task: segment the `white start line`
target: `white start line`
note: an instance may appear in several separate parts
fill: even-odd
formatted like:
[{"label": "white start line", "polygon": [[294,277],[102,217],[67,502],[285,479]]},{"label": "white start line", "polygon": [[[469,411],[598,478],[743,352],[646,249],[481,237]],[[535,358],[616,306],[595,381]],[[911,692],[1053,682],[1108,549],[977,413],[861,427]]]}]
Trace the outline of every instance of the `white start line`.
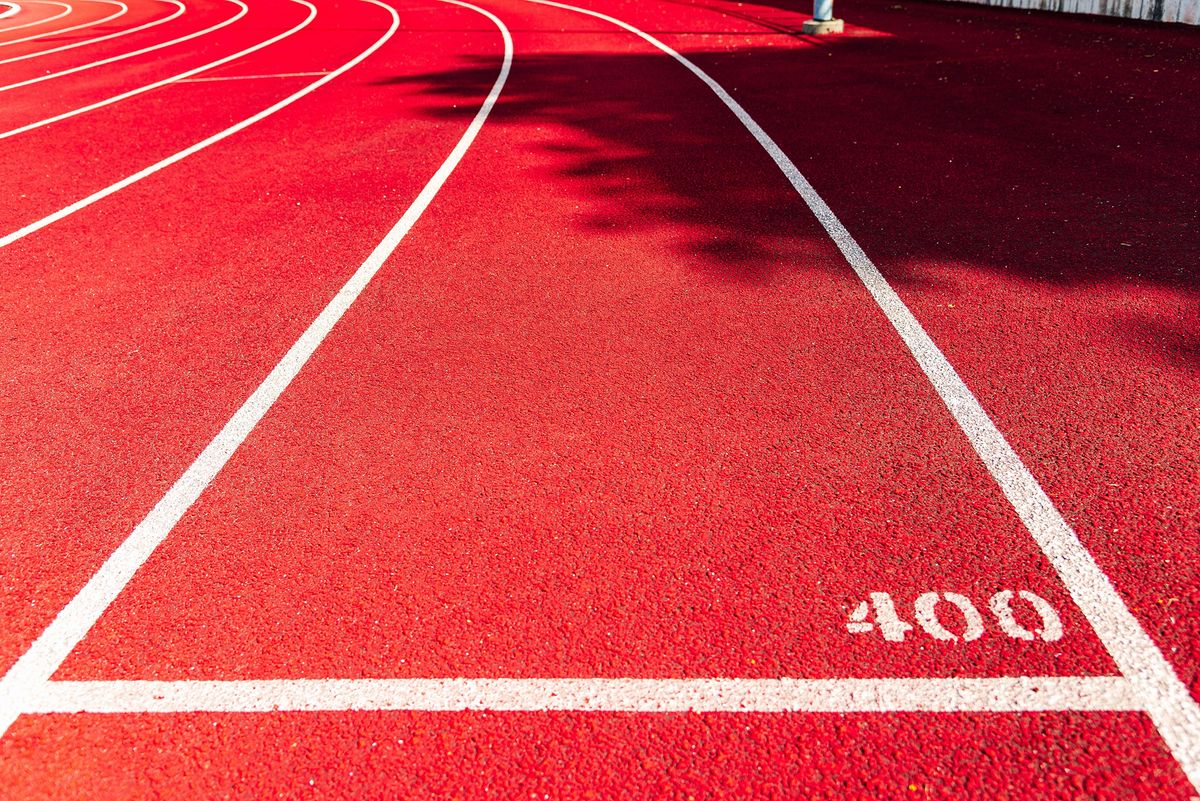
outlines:
[{"label": "white start line", "polygon": [[1118,677],[1023,677],[963,679],[544,679],[340,679],[216,681],[52,681],[41,685],[38,693],[27,700],[26,713],[114,713],[390,711],[441,711],[738,712],[780,713],[793,712],[990,712],[1139,711],[1142,707],[1130,682]]},{"label": "white start line", "polygon": [[[434,710],[510,710],[820,712],[940,711],[945,712],[1118,711],[1147,713],[1193,785],[1200,787],[1200,708],[1069,526],[932,339],[825,202],[789,158],[729,93],[698,66],[649,34],[605,14],[548,0],[523,0],[601,19],[632,33],[681,64],[706,85],[750,132],[813,212],[906,345],[1123,673],[1116,677],[1031,677],[964,679],[413,679],[194,681],[51,681],[53,674],[238,449],[415,224],[469,148],[498,99],[512,65],[513,43],[505,24],[489,11],[459,0],[439,0],[483,14],[498,27],[504,42],[504,60],[492,89],[456,146],[393,228],[189,468],[0,681],[0,734],[21,714],[87,712]],[[931,637],[951,635],[937,619],[936,605],[942,600],[966,611],[970,598],[930,593],[918,599],[913,613]],[[388,33],[360,56],[288,99],[286,104],[351,68],[389,39],[399,21],[395,11],[377,0],[366,0],[387,8],[394,22]],[[1007,618],[1014,596],[1011,592],[988,600],[998,625],[1016,638],[1026,635]],[[279,104],[155,166],[158,170],[272,112]],[[1029,593],[1019,596],[1039,609],[1044,625],[1029,637],[1056,638],[1052,611]],[[86,200],[89,204],[145,176],[141,172]],[[864,625],[870,609],[863,603],[848,625]],[[883,593],[873,593],[877,622],[882,626]],[[48,224],[80,208],[76,204],[41,222]],[[24,229],[0,240],[0,247],[33,231]]]}]

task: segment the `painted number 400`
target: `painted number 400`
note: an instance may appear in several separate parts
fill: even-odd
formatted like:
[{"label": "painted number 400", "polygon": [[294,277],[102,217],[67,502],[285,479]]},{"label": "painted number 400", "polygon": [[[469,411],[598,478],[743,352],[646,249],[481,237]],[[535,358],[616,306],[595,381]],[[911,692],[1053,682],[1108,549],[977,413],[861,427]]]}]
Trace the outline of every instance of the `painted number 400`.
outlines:
[{"label": "painted number 400", "polygon": [[[1052,642],[1063,638],[1063,629],[1061,620],[1051,605],[1033,592],[1004,590],[993,595],[987,604],[992,618],[1000,630],[1013,639]],[[974,641],[985,634],[985,620],[975,604],[966,596],[951,592],[926,592],[915,600],[913,609],[916,622],[924,632],[934,639],[945,641]],[[900,617],[892,598],[887,592],[873,592],[852,611],[846,625],[848,631],[856,634],[876,631],[888,642],[902,642],[914,626]],[[1017,620],[1016,606],[1024,606],[1028,611],[1022,617],[1029,624],[1035,616],[1041,624],[1029,629]]]}]

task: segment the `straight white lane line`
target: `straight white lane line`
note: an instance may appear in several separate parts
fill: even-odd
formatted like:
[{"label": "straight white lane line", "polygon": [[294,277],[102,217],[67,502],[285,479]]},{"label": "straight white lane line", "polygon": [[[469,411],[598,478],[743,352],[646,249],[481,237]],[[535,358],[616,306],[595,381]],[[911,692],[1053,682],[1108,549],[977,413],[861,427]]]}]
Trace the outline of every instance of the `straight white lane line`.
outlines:
[{"label": "straight white lane line", "polygon": [[524,0],[600,18],[634,34],[683,65],[710,88],[733,113],[774,161],[825,229],[899,335],[959,425],[1119,667],[1192,784],[1200,790],[1200,708],[1164,656],[1126,606],[1119,594],[936,344],[838,218],[785,153],[724,88],[698,66],[656,38],[612,16],[550,0]]},{"label": "straight white lane line", "polygon": [[[235,22],[247,14],[249,8],[240,0],[226,0],[237,6],[239,10],[235,15],[213,26],[171,40],[73,67],[22,81],[0,86],[0,92],[7,91],[69,75],[132,58],[195,39],[210,34]],[[102,103],[88,107],[88,109],[106,104],[110,101],[102,101]],[[15,129],[5,135],[10,135],[23,129]],[[304,3],[311,9],[311,5]],[[315,8],[311,11],[315,15]]]},{"label": "straight white lane line", "polygon": [[142,713],[413,710],[418,711],[588,711],[664,713],[681,712],[785,713],[790,712],[856,713],[901,712],[1055,712],[1140,711],[1139,701],[1126,679],[1114,677],[1021,677],[966,679],[792,679],[761,680],[733,679],[333,679],[222,681],[50,681],[41,686],[25,711],[32,713]]},{"label": "straight white lane line", "polygon": [[4,2],[0,2],[0,19],[4,19],[15,15],[20,12],[21,8],[20,6],[14,3]]},{"label": "straight white lane line", "polygon": [[67,3],[59,2],[55,0],[25,0],[24,6],[35,5],[45,5],[61,7],[65,9],[49,17],[21,24],[0,28],[0,33],[5,33],[10,31],[22,29],[44,24],[54,21],[72,13],[73,7]]},{"label": "straight white lane line", "polygon": [[0,60],[0,64],[7,64],[52,54],[105,41],[145,30],[170,21],[182,15],[186,10],[184,4],[178,0],[157,0],[175,6],[176,10],[169,16],[148,22],[141,25],[101,36],[48,49]]},{"label": "straight white lane line", "polygon": [[[185,472],[0,681],[0,736],[4,733],[20,713],[29,709],[50,677],[211,482],[325,339],[421,216],[466,153],[491,112],[509,74],[512,61],[512,38],[503,23],[489,12],[459,0],[439,0],[483,14],[499,28],[504,44],[504,57],[495,83],[464,134],[406,211],[378,245]],[[399,14],[379,0],[365,0],[386,9],[393,21],[387,32],[355,58],[280,103],[189,150],[193,152],[269,115],[329,82],[361,62],[393,36],[399,26]]]},{"label": "straight white lane line", "polygon": [[[317,15],[317,9],[307,0],[289,0],[310,9],[308,16],[294,27],[262,42],[217,60],[161,80],[82,107],[1,133],[0,140],[39,128],[110,105],[223,65],[244,57],[292,36],[309,25]],[[239,0],[228,0],[243,8],[240,13],[223,24],[229,24],[246,13],[246,5]],[[0,241],[0,247],[7,242]]]},{"label": "straight white lane line", "polygon": [[230,81],[261,79],[271,79],[299,77],[308,77],[328,74],[324,71],[314,71],[312,72],[300,72],[265,74],[219,76],[185,79],[176,82],[179,83],[196,83]]},{"label": "straight white lane line", "polygon": [[0,42],[0,46],[7,46],[55,35],[60,35],[103,24],[126,14],[129,10],[126,4],[112,0],[88,0],[93,2],[117,6],[117,11],[100,19],[74,25],[66,28],[56,29],[11,40]]}]

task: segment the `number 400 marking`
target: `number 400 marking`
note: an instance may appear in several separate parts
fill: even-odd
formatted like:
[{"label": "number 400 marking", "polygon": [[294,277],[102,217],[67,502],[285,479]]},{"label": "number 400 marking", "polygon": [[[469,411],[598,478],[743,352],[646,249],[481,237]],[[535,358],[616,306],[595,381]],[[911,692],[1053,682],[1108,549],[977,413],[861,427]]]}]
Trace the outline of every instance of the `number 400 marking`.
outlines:
[{"label": "number 400 marking", "polygon": [[[1048,602],[1033,592],[1022,590],[1016,593],[1010,590],[1004,590],[992,596],[988,605],[998,627],[1011,638],[1030,641],[1037,639],[1047,642],[1057,641],[1064,635],[1060,618]],[[985,631],[984,619],[972,601],[964,595],[951,592],[928,592],[919,596],[914,603],[914,611],[917,622],[929,636],[942,641],[972,641],[981,638]],[[891,642],[901,642],[914,626],[898,617],[892,597],[887,592],[871,592],[869,601],[863,600],[852,612],[846,626],[850,633],[867,633],[877,628],[884,639]],[[1041,627],[1033,630],[1027,629],[1017,621],[1012,605],[1016,598],[1026,602],[1041,619]],[[956,634],[944,625],[938,608],[942,601],[956,608],[962,622],[961,633]]]}]

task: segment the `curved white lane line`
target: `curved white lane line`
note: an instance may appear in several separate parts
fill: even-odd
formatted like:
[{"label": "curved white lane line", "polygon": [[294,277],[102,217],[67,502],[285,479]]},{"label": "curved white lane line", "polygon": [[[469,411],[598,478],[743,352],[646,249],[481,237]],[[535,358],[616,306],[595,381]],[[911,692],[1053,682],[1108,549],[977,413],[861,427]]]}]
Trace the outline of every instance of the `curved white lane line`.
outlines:
[{"label": "curved white lane line", "polygon": [[0,33],[5,33],[11,31],[48,23],[61,18],[71,13],[75,9],[69,4],[55,0],[26,0],[26,4],[48,5],[61,7],[65,10],[49,17],[3,28],[0,28]]},{"label": "curved white lane line", "polygon": [[0,2],[0,9],[0,19],[4,19],[15,15],[20,12],[21,6],[14,3],[6,2]]},{"label": "curved white lane line", "polygon": [[1116,589],[934,341],[819,194],[780,147],[715,79],[663,42],[625,22],[602,13],[550,0],[523,0],[599,18],[631,32],[680,63],[710,88],[756,139],[807,204],[899,335],[960,427],[1116,663],[1192,784],[1200,790],[1200,706],[1121,598]]},{"label": "curved white lane line", "polygon": [[7,46],[55,35],[65,34],[102,24],[118,18],[128,13],[129,9],[125,3],[114,0],[88,0],[92,2],[101,3],[108,5],[114,5],[119,8],[116,12],[100,19],[78,24],[64,28],[57,29],[27,36],[13,40],[0,41],[0,46]]},{"label": "curved white lane line", "polygon": [[[235,61],[279,42],[306,28],[317,16],[317,7],[306,0],[289,0],[308,9],[308,16],[289,29],[266,40],[238,52],[174,75],[120,94],[59,114],[0,133],[0,139],[5,139],[58,122],[120,102],[166,85],[227,64],[231,61]],[[246,13],[246,5],[240,0],[228,0],[242,7],[242,11],[235,17],[223,24],[228,24]],[[11,86],[0,86],[0,91],[13,88]],[[52,78],[56,76],[48,76],[40,79]],[[25,84],[12,84],[16,86]],[[24,82],[27,84],[36,82]]]},{"label": "curved white lane line", "polygon": [[[31,85],[142,55],[198,38],[210,34],[239,20],[248,13],[248,6],[241,0],[225,0],[239,7],[238,12],[231,17],[207,28],[170,40],[125,53],[87,63],[22,81],[0,86],[0,92]],[[297,3],[301,0],[292,0]]]},{"label": "curved white lane line", "polygon": [[[12,667],[0,681],[0,736],[5,732],[20,713],[37,709],[37,700],[46,690],[48,680],[242,444],[387,260],[432,201],[470,147],[495,104],[511,69],[513,46],[509,31],[495,15],[462,0],[439,0],[483,14],[498,27],[504,42],[504,57],[494,85],[460,140],[389,232],[185,472]],[[399,27],[399,14],[379,0],[365,0],[387,10],[392,19],[391,27],[375,43],[341,67],[269,108],[105,191],[105,196],[241,130],[287,106],[353,68],[389,40]]]},{"label": "curved white lane line", "polygon": [[[382,39],[358,57],[337,70],[324,74],[323,78],[301,89],[268,108],[249,117],[148,167],[7,235],[0,237],[0,248],[7,246],[137,182],[269,116],[349,69],[378,48],[391,34]],[[310,8],[310,14],[302,25],[284,33],[289,35],[310,22],[316,16],[316,8],[304,0],[293,0]],[[378,0],[364,0],[392,11],[390,7]],[[257,45],[252,49],[258,49],[270,44],[272,39]],[[244,55],[244,52],[227,58]],[[8,134],[0,134],[1,139]],[[282,34],[274,39],[278,41]]]},{"label": "curved white lane line", "polygon": [[179,17],[187,10],[184,4],[178,0],[157,0],[177,7],[175,11],[168,16],[142,24],[142,25],[89,39],[6,59],[0,60],[0,65],[43,56],[108,40],[135,33],[163,24]]},{"label": "curved white lane line", "polygon": [[[291,28],[266,40],[238,52],[163,79],[90,104],[25,125],[0,133],[0,139],[5,139],[49,125],[117,103],[185,78],[189,78],[195,74],[216,68],[282,41],[307,27],[317,15],[317,7],[306,0],[289,0],[308,9],[308,16]],[[227,20],[226,25],[246,13],[246,5],[240,0],[228,0],[242,7],[237,17]],[[12,88],[5,85],[0,91]]]}]

